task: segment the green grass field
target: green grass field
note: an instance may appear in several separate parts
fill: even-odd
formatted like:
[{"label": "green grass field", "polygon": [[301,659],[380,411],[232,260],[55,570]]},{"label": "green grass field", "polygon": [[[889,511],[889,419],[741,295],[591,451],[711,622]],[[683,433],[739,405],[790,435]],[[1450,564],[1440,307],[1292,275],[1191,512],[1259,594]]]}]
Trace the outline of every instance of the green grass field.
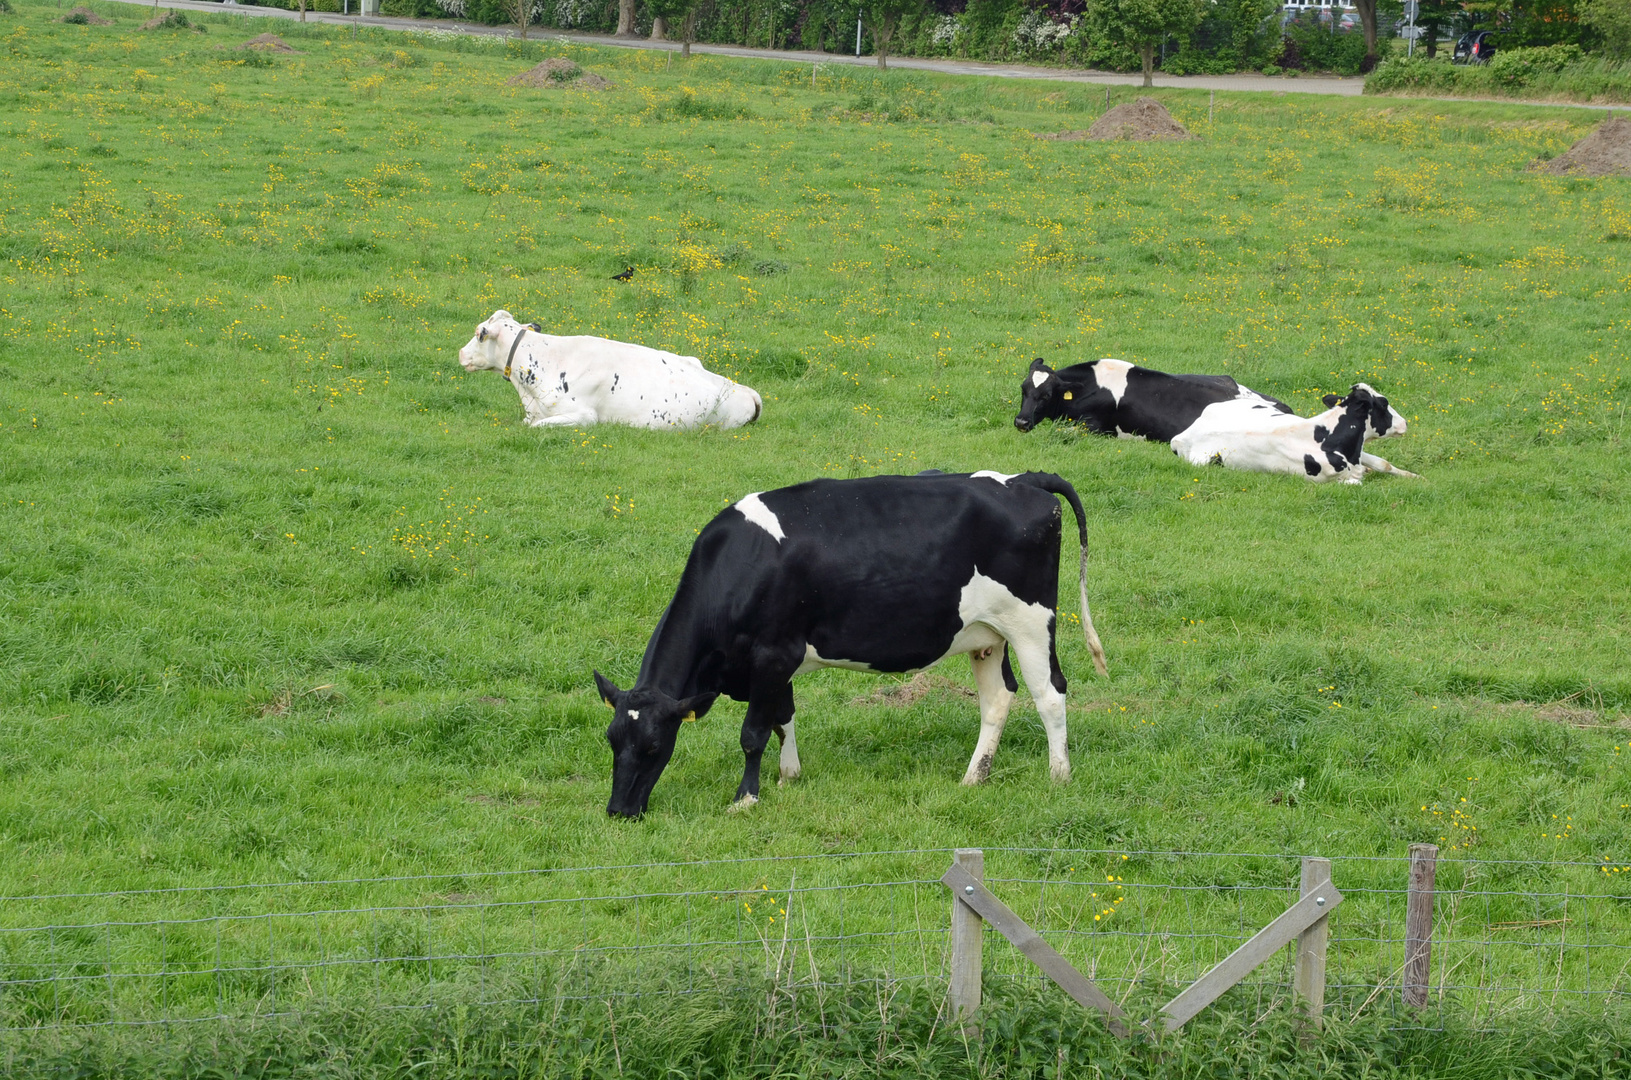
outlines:
[{"label": "green grass field", "polygon": [[[0,29],[0,895],[946,846],[1387,855],[1440,838],[1453,857],[1603,863],[1555,870],[1557,889],[1620,890],[1631,850],[1625,421],[1631,198],[1625,183],[1528,175],[1525,163],[1585,136],[1602,114],[1561,108],[1253,95],[1157,94],[1198,139],[1158,145],[1041,141],[1034,134],[1087,127],[1104,106],[1099,87],[824,69],[623,52],[273,25],[299,52],[267,56],[235,48],[265,24],[219,16],[201,33],[136,30],[148,10],[104,4],[112,26],[59,25],[57,7],[21,0]],[[909,705],[894,678],[827,671],[798,684],[804,777],[740,816],[724,812],[741,770],[735,702],[688,730],[641,823],[608,822],[609,758],[591,668],[627,686],[699,527],[741,494],[813,478],[930,469],[1055,470],[1076,485],[1089,511],[1090,596],[1112,676],[1096,680],[1072,617],[1062,635],[1075,781],[1049,784],[1041,728],[1022,697],[986,787],[958,786],[978,729],[967,664],[947,663]],[[1374,449],[1422,480],[1374,477],[1357,489],[1184,466],[1164,447],[1011,427],[1021,375],[1034,355],[1060,365],[1110,355],[1168,370],[1223,372],[1303,409],[1363,378],[1391,397],[1412,430]],[[502,378],[461,372],[455,351],[498,306],[558,333],[597,333],[693,354],[765,395],[765,416],[741,432],[533,431]],[[602,93],[507,88],[505,79],[560,53],[613,80]],[[12,906],[13,921],[72,918],[77,900]],[[1075,611],[1067,545],[1061,610]]]}]

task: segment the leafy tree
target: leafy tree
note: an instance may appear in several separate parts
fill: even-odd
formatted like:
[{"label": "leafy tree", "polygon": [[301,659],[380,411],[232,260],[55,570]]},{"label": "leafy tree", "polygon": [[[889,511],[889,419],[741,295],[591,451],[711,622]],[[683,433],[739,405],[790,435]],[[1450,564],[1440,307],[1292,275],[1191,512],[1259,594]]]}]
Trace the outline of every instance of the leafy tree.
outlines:
[{"label": "leafy tree", "polygon": [[1579,6],[1581,22],[1599,36],[1606,51],[1618,57],[1631,56],[1631,0],[1582,0]]},{"label": "leafy tree", "polygon": [[664,37],[677,25],[680,29],[680,39],[682,43],[682,57],[688,59],[692,42],[696,39],[696,28],[703,0],[648,0],[648,7],[653,17],[653,38],[658,39],[660,26]]},{"label": "leafy tree", "polygon": [[1419,0],[1416,24],[1422,33],[1419,42],[1425,49],[1428,59],[1436,58],[1440,36],[1448,31],[1454,35],[1463,14],[1463,5],[1457,0]]},{"label": "leafy tree", "polygon": [[878,67],[886,71],[889,46],[903,16],[919,13],[924,5],[924,0],[864,0],[862,7],[863,17],[872,31]]},{"label": "leafy tree", "polygon": [[1196,0],[1089,0],[1086,15],[1090,27],[1113,43],[1127,46],[1137,52],[1142,60],[1143,86],[1150,87],[1152,83],[1155,51],[1168,36],[1186,37],[1199,21],[1201,12]]}]

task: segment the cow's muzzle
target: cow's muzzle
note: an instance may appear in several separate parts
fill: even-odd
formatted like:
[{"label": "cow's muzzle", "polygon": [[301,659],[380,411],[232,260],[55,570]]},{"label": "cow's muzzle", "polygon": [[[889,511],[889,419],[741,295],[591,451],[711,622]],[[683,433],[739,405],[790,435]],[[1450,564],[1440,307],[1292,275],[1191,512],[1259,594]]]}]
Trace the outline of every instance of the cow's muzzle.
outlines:
[{"label": "cow's muzzle", "polygon": [[1027,432],[1034,427],[1034,421],[1021,416],[1016,416],[1013,422],[1015,427],[1021,432]]}]

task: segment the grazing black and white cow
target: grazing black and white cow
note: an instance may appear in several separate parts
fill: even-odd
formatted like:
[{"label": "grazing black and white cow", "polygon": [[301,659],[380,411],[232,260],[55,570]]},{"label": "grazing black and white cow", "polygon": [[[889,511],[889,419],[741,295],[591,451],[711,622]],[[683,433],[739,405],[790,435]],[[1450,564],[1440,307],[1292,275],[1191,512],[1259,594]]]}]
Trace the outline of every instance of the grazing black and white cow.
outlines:
[{"label": "grazing black and white cow", "polygon": [[1307,419],[1274,411],[1262,402],[1236,400],[1209,406],[1189,428],[1172,439],[1173,452],[1195,466],[1213,463],[1236,469],[1302,475],[1312,481],[1338,480],[1351,484],[1360,484],[1367,469],[1408,477],[1416,476],[1362,450],[1366,439],[1405,434],[1407,421],[1389,405],[1388,400],[1365,383],[1355,383],[1345,397],[1327,393],[1322,399],[1328,411]]},{"label": "grazing black and white cow", "polygon": [[1023,383],[1021,408],[1013,423],[1022,433],[1031,430],[1040,420],[1057,419],[1080,424],[1097,433],[1167,442],[1194,423],[1209,406],[1232,399],[1262,402],[1282,413],[1292,413],[1290,406],[1241,386],[1230,376],[1170,374],[1108,358],[1054,370],[1039,357],[1033,361]]},{"label": "grazing black and white cow", "polygon": [[502,308],[478,326],[473,337],[458,353],[465,371],[500,370],[518,391],[529,426],[580,427],[604,422],[661,430],[709,425],[730,429],[756,421],[762,410],[762,398],[755,390],[705,369],[697,358],[593,336],[558,336],[542,333],[537,324],[522,324]]},{"label": "grazing black and white cow", "polygon": [[793,676],[825,666],[887,672],[916,672],[958,652],[970,655],[979,694],[982,731],[963,783],[985,780],[1017,686],[1007,652],[1011,646],[1046,730],[1052,776],[1060,782],[1069,779],[1064,681],[1054,649],[1062,515],[1055,494],[1071,503],[1082,543],[1080,601],[1083,632],[1100,674],[1107,670],[1087,606],[1085,517],[1072,485],[1050,473],[1005,474],[986,472],[815,481],[746,496],[719,514],[698,535],[673,598],[648,643],[637,680],[626,692],[595,672],[597,688],[615,714],[606,734],[614,756],[609,815],[640,816],[673,751],[682,722],[704,716],[720,693],[748,704],[740,739],[746,762],[735,805],[757,802],[761,756],[773,731],[781,740],[780,775],[785,782],[801,773],[794,735]]}]

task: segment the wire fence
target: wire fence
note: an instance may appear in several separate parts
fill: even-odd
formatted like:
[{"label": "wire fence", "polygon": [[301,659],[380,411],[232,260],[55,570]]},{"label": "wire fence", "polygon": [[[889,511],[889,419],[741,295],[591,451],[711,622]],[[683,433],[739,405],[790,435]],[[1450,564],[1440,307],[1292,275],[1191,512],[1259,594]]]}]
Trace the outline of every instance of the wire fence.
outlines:
[{"label": "wire fence", "polygon": [[[723,988],[835,989],[914,984],[942,993],[948,971],[950,893],[939,883],[953,852],[937,849],[27,896],[0,898],[0,1031],[279,1017],[340,1003],[384,1009],[680,994]],[[1449,1009],[1479,1027],[1501,1027],[1516,1017],[1598,1010],[1631,994],[1631,899],[1621,867],[1581,863],[1444,860],[1439,864],[1430,1001],[1424,1011],[1399,1006],[1408,862],[1402,857],[1332,858],[1332,877],[1346,899],[1331,917],[1326,1003],[1335,1015],[1386,1009],[1407,1024],[1437,1025]],[[1293,855],[1113,850],[986,849],[986,884],[1056,949],[1119,1002],[1144,990],[1182,987],[1219,961],[1296,900],[1300,859]],[[1230,992],[1253,1009],[1268,1010],[1291,997],[1290,950]],[[1042,974],[999,936],[987,934],[986,979],[1041,980]]]}]

